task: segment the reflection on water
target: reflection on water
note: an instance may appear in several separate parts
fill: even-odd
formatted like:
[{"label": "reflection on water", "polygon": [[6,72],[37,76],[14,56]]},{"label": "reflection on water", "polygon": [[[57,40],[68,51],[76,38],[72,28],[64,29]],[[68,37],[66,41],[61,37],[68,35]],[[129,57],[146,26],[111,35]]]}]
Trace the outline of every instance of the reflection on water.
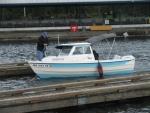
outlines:
[{"label": "reflection on water", "polygon": [[38,79],[38,78],[34,76],[36,75],[31,75],[33,76],[22,76],[8,77],[1,77],[0,82],[0,90],[7,90],[20,89],[29,87],[33,86],[33,85]]},{"label": "reflection on water", "polygon": [[[136,58],[135,69],[134,75],[146,73],[150,73],[150,68],[149,70],[150,64],[150,50],[149,52],[150,46],[150,39],[140,40],[134,39],[136,40],[128,40],[122,41],[124,40],[119,40],[117,41],[118,53],[121,55],[127,55],[131,54]],[[93,77],[75,78],[54,79],[40,79],[36,76],[35,75],[27,76],[23,76],[19,75],[21,76],[9,77],[1,77],[0,80],[0,90],[8,90],[19,89],[37,86],[41,86],[48,85],[65,83],[92,80],[98,79],[97,77]],[[36,43],[1,43],[0,46],[0,61],[1,63],[8,62],[18,62],[26,60],[36,60]],[[150,111],[150,104],[146,101],[142,101],[142,104],[132,103],[125,104],[121,105],[120,104],[116,106],[114,105],[108,106],[110,105],[103,106],[99,106],[97,103],[96,106],[91,105],[91,107],[86,107],[74,110],[71,111],[71,113],[138,113],[136,112],[143,113],[141,112],[145,111],[148,113],[147,110]],[[47,51],[47,55],[55,55],[59,52],[54,49],[54,48],[57,43],[52,42],[49,47],[48,45]],[[64,109],[64,111],[63,112],[58,110],[54,111],[47,111],[50,113],[70,113],[70,110],[71,109]]]}]

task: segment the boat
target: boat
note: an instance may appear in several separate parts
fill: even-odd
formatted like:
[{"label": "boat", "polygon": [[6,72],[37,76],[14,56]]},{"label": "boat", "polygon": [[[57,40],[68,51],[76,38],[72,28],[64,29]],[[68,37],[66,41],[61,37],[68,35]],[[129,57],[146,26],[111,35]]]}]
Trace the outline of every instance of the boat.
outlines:
[{"label": "boat", "polygon": [[[110,34],[105,34],[97,36],[92,37],[82,42],[78,42],[62,43],[63,44],[58,43],[55,48],[59,50],[59,54],[54,56],[48,56],[44,57],[41,61],[28,61],[28,63],[34,72],[41,78],[54,78],[83,77],[93,76],[102,77],[106,77],[112,75],[124,74],[128,74],[133,73],[134,69],[135,62],[135,58],[133,55],[129,55],[121,56],[117,54],[114,55],[112,59],[111,57],[112,49],[115,44],[115,40],[117,35],[114,33],[108,33]],[[99,58],[99,54],[94,50],[93,49],[93,45],[97,44],[98,42],[100,46],[100,43],[104,40],[108,41],[111,37],[111,39],[113,38],[111,46],[109,43],[110,49],[108,56],[108,57],[103,58]]]}]

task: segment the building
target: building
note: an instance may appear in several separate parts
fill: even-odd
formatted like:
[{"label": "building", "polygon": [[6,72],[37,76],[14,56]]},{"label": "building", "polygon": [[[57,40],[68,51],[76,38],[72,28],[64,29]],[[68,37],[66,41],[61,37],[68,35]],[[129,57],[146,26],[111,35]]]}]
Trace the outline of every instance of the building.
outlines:
[{"label": "building", "polygon": [[52,27],[59,26],[68,26],[76,24],[76,25],[83,26],[101,25],[106,24],[114,25],[121,24],[145,24],[150,23],[149,19],[150,13],[149,11],[150,7],[150,0],[52,0],[21,0],[23,1],[17,0],[12,0],[14,1],[6,0],[1,0],[0,3],[0,26],[1,28],[6,27],[31,27],[50,26],[48,27],[54,26]]}]

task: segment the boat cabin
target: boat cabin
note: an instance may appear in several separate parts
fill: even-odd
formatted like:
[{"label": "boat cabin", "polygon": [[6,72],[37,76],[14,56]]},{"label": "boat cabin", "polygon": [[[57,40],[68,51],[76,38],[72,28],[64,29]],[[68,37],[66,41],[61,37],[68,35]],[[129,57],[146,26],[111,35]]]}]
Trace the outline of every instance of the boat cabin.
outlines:
[{"label": "boat cabin", "polygon": [[60,44],[55,47],[56,48],[60,50],[59,54],[58,55],[54,57],[54,56],[52,57],[47,57],[43,58],[43,61],[48,61],[45,59],[49,58],[49,59],[51,58],[53,62],[53,60],[58,60],[63,58],[64,61],[78,61],[82,60],[83,61],[88,61],[86,60],[90,61],[95,60],[95,59],[92,48],[91,47],[91,43],[85,42],[83,43],[74,43]]},{"label": "boat cabin", "polygon": [[56,47],[56,48],[61,50],[58,56],[67,56],[76,55],[91,54],[91,48],[90,43],[71,43],[67,44],[61,44],[57,46]]}]

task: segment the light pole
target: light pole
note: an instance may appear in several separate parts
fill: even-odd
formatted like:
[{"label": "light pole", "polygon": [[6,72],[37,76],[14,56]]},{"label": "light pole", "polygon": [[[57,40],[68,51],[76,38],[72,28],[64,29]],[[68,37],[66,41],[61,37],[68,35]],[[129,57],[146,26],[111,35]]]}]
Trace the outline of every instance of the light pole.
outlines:
[{"label": "light pole", "polygon": [[26,16],[26,8],[24,6],[24,19]]}]

